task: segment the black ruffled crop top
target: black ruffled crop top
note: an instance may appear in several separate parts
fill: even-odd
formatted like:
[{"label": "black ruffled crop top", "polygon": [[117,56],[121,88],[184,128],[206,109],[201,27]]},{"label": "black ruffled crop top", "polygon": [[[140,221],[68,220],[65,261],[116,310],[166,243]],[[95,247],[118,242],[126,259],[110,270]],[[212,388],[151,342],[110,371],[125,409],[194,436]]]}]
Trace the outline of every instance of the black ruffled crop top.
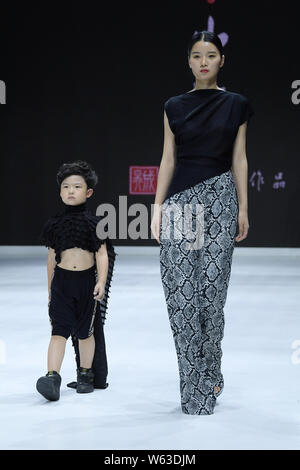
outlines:
[{"label": "black ruffled crop top", "polygon": [[83,203],[75,206],[64,204],[64,210],[54,216],[50,217],[44,225],[41,233],[39,239],[42,245],[55,250],[55,259],[57,263],[61,263],[61,251],[75,247],[81,248],[95,254],[105,241],[109,257],[115,256],[114,248],[109,237],[101,239],[97,236],[96,229],[98,223],[102,217],[91,214],[87,206],[87,201]]}]

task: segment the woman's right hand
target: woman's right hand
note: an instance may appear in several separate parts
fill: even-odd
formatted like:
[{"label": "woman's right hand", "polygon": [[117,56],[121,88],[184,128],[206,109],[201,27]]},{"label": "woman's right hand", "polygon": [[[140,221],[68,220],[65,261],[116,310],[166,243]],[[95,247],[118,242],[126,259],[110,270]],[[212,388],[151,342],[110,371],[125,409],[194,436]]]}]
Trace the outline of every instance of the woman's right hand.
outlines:
[{"label": "woman's right hand", "polygon": [[160,243],[160,234],[161,214],[161,205],[159,204],[154,204],[154,211],[151,223],[151,229],[153,236],[154,236],[158,243]]}]

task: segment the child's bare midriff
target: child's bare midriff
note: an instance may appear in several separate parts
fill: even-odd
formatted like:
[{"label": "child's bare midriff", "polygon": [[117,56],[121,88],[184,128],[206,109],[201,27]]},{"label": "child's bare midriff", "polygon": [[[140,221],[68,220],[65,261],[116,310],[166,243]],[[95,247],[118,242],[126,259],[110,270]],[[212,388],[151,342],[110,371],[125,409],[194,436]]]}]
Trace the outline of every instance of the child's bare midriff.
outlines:
[{"label": "child's bare midriff", "polygon": [[94,255],[93,253],[86,250],[79,248],[75,247],[73,248],[67,249],[61,252],[61,261],[58,266],[64,269],[70,270],[77,271],[88,269],[95,264]]}]

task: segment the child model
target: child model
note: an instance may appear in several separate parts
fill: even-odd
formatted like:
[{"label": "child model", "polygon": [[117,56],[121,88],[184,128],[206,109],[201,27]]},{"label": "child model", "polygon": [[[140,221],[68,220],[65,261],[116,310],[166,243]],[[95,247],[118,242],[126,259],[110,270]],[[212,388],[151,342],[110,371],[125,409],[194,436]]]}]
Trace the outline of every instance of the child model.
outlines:
[{"label": "child model", "polygon": [[37,380],[36,389],[48,400],[55,401],[59,399],[61,381],[60,370],[65,351],[66,340],[71,336],[76,355],[77,371],[77,381],[67,385],[80,393],[90,393],[96,388],[106,388],[107,364],[105,342],[103,329],[116,253],[109,238],[101,239],[97,236],[96,227],[101,217],[90,214],[86,200],[91,197],[98,180],[96,173],[87,162],[79,160],[75,162],[64,163],[59,169],[56,177],[64,207],[62,212],[51,218],[44,225],[41,236],[41,243],[49,248],[47,265],[49,301],[48,305],[51,328],[51,338],[48,351],[48,373]]}]

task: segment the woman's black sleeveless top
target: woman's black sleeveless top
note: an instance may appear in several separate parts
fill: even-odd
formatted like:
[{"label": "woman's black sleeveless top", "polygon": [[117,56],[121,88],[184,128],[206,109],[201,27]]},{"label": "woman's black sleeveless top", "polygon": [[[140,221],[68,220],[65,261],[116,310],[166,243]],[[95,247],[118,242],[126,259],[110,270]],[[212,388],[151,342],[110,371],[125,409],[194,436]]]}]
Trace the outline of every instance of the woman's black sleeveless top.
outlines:
[{"label": "woman's black sleeveless top", "polygon": [[254,113],[253,109],[247,98],[241,94],[219,89],[199,89],[171,97],[164,104],[170,127],[175,137],[177,163],[166,197],[167,198],[176,193],[193,186],[200,182],[228,171],[231,167],[234,142],[240,125],[249,120]]}]

